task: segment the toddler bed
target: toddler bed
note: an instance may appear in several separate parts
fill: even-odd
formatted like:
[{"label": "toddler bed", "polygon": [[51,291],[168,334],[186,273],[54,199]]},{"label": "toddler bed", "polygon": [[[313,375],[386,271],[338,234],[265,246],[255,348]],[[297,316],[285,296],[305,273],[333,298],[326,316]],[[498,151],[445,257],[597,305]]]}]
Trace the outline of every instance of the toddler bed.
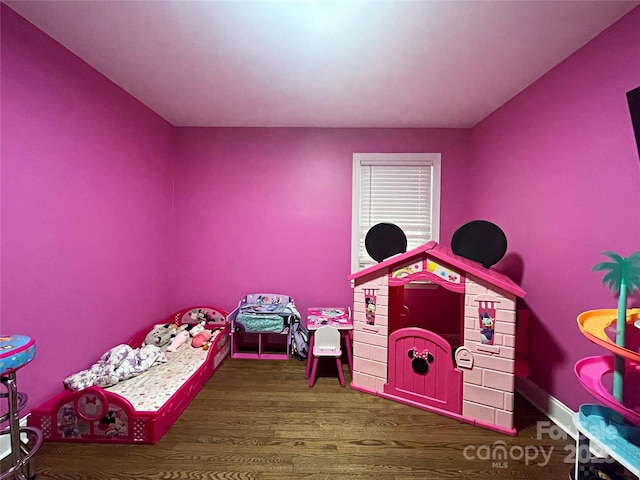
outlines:
[{"label": "toddler bed", "polygon": [[[160,352],[157,361],[151,366],[129,378],[112,380],[113,385],[107,387],[102,380],[87,386],[87,370],[65,378],[65,390],[38,408],[32,409],[28,421],[29,425],[40,428],[46,441],[58,441],[103,443],[134,443],[155,444],[160,440],[230,353],[230,326],[227,320],[228,313],[217,308],[204,306],[188,308],[175,313],[163,321],[137,333],[126,344],[114,348],[101,357],[101,361],[113,351],[119,352],[124,349],[142,352],[148,349],[150,344],[163,346],[153,348]],[[179,332],[200,331],[203,327],[207,330],[187,339],[177,347]],[[167,342],[157,339],[170,329],[177,333]],[[100,361],[91,368],[101,365]]]},{"label": "toddler bed", "polygon": [[229,314],[228,319],[231,324],[231,357],[236,358],[255,358],[288,359],[289,355],[290,335],[291,328],[301,319],[293,299],[289,295],[266,293],[247,294],[240,300],[238,307]]}]

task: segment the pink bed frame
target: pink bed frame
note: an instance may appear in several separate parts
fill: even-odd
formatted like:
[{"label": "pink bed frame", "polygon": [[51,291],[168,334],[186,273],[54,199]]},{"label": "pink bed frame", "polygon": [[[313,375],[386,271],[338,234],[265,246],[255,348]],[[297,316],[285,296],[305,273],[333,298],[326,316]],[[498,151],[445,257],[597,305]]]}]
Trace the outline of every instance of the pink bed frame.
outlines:
[{"label": "pink bed frame", "polygon": [[[129,401],[117,394],[96,386],[77,391],[66,390],[39,407],[31,410],[31,414],[28,419],[28,425],[42,429],[44,441],[99,443],[125,443],[156,444],[174,423],[209,379],[229,355],[230,349],[230,326],[226,319],[229,312],[214,307],[202,306],[183,309],[139,332],[127,342],[133,348],[139,348],[150,330],[155,324],[170,323],[190,323],[189,313],[194,309],[205,309],[212,314],[214,320],[204,325],[211,330],[223,328],[207,351],[206,361],[188,379],[157,411],[137,411]],[[110,411],[118,411],[120,415],[119,421],[125,422],[127,428],[121,430],[126,433],[112,436],[105,435],[104,425],[100,421]],[[65,435],[64,425],[60,425],[59,419],[69,415],[75,415],[77,422],[82,422],[85,431],[78,436]]]}]

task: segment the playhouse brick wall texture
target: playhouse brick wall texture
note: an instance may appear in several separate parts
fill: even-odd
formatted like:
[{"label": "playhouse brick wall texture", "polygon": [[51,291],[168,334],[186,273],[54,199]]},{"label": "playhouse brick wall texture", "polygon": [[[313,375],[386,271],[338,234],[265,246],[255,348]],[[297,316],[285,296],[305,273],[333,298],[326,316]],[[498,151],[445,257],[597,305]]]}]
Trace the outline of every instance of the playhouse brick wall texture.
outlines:
[{"label": "playhouse brick wall texture", "polygon": [[[376,392],[383,392],[384,385],[387,381],[387,371],[389,324],[388,320],[389,288],[387,275],[383,275],[368,281],[365,277],[364,282],[354,287],[354,339],[352,352],[353,356],[353,374],[352,383],[362,388]],[[376,306],[375,325],[367,325],[365,313],[365,291],[375,291],[376,299]]]},{"label": "playhouse brick wall texture", "polygon": [[[463,369],[463,394],[462,415],[507,429],[513,429],[514,392],[515,386],[515,343],[516,321],[516,297],[494,289],[485,282],[467,274],[465,290],[464,333],[464,345],[473,355],[473,369]],[[480,340],[479,323],[479,310],[480,302],[493,302],[496,311],[495,315],[494,340],[493,345],[483,345]]]}]

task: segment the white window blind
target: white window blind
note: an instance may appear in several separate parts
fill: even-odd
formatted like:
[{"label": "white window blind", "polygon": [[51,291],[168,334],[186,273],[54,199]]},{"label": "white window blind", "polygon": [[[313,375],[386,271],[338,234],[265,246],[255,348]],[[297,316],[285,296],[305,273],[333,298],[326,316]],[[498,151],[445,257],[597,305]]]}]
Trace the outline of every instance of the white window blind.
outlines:
[{"label": "white window blind", "polygon": [[431,240],[438,240],[439,232],[440,154],[354,154],[353,242],[352,251],[352,270],[357,271],[376,262],[368,254],[365,247],[365,238],[368,231],[372,226],[383,222],[397,224],[407,236],[407,250],[411,250]]}]

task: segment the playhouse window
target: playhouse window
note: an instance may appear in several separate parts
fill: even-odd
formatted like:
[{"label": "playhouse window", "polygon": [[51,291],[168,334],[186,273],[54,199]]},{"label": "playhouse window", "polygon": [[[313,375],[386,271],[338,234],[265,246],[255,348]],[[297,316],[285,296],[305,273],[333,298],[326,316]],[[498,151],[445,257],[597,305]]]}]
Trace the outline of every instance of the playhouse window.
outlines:
[{"label": "playhouse window", "polygon": [[365,303],[366,325],[375,325],[376,300],[376,295],[374,291],[370,293],[365,293]]},{"label": "playhouse window", "polygon": [[355,153],[353,159],[352,242],[352,273],[375,263],[366,250],[364,243],[366,234],[371,227],[382,222],[394,223],[402,229],[407,238],[407,250],[413,249],[431,240],[439,241],[440,189],[440,153],[399,154]]},{"label": "playhouse window", "polygon": [[484,308],[480,307],[479,310],[479,326],[481,337],[481,343],[487,345],[494,345],[495,312],[495,308]]}]

